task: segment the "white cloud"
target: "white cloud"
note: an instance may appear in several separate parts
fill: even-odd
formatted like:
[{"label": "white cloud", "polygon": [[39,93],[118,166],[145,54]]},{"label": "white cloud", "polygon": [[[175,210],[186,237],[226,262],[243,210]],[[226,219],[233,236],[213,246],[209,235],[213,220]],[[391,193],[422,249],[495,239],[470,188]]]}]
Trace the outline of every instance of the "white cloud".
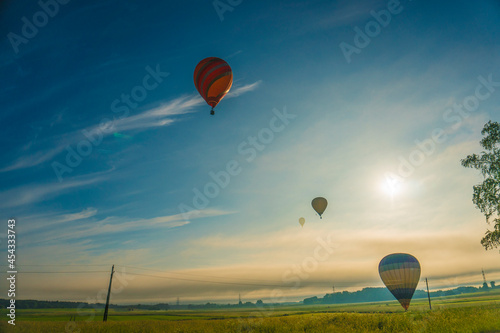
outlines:
[{"label": "white cloud", "polygon": [[[30,152],[26,155],[19,156],[16,161],[0,169],[0,173],[32,167],[48,161],[52,159],[63,151],[65,147],[74,145],[81,141],[86,139],[82,132],[84,130],[92,133],[96,131],[104,136],[110,135],[114,132],[138,131],[142,131],[157,127],[173,125],[177,120],[172,117],[193,112],[196,107],[204,103],[203,99],[197,95],[188,95],[179,97],[162,104],[148,108],[136,115],[130,115],[121,119],[116,119],[110,123],[111,127],[104,131],[100,128],[101,122],[86,128],[68,133],[63,134],[58,136],[58,143],[49,148]],[[261,80],[253,83],[234,88],[225,98],[233,98],[256,89],[260,86]],[[52,141],[57,141],[53,137]]]},{"label": "white cloud", "polygon": [[35,166],[43,163],[51,159],[58,154],[63,151],[65,145],[58,145],[58,146],[45,150],[34,152],[28,155],[21,156],[15,161],[11,164],[5,167],[0,169],[0,173],[15,170],[27,168]]},{"label": "white cloud", "polygon": [[0,208],[11,208],[31,204],[56,197],[76,188],[85,187],[106,180],[102,173],[97,173],[95,174],[87,175],[83,177],[79,177],[72,180],[67,180],[63,182],[59,182],[40,184],[33,184],[25,185],[0,192]]},{"label": "white cloud", "polygon": [[93,208],[88,208],[76,213],[63,214],[57,213],[40,214],[29,216],[23,216],[23,224],[18,227],[19,231],[23,233],[26,233],[42,229],[46,229],[55,225],[63,225],[69,222],[77,221],[90,218],[97,214],[97,209]]},{"label": "white cloud", "polygon": [[251,84],[246,85],[239,87],[235,87],[227,94],[225,98],[229,98],[238,97],[238,96],[243,94],[254,90],[257,89],[262,82],[262,79]]},{"label": "white cloud", "polygon": [[[66,242],[70,240],[79,240],[90,239],[95,236],[106,235],[150,229],[161,228],[173,228],[188,225],[190,221],[185,220],[183,214],[176,214],[142,219],[136,219],[124,217],[112,216],[103,219],[75,225],[59,226],[56,234],[50,229],[41,232],[37,232],[36,236],[31,236],[30,243],[32,245],[49,242]],[[212,209],[199,210],[199,213],[191,220],[207,217],[211,217],[232,214],[232,212]],[[76,216],[81,217],[81,213]],[[89,216],[93,216],[90,212]]]}]

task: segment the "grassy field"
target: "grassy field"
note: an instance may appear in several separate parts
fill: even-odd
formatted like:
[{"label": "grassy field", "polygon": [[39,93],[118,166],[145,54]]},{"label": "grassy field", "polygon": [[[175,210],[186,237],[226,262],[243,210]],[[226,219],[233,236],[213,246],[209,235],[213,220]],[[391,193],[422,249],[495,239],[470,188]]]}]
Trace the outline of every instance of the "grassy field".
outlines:
[{"label": "grassy field", "polygon": [[[110,311],[107,323],[102,323],[102,313],[89,310],[85,312],[69,309],[18,310],[16,314],[16,327],[7,324],[6,310],[0,310],[3,319],[0,323],[0,332],[78,332],[82,333],[91,332],[239,332],[438,332],[500,332],[500,289],[498,291],[439,298],[433,300],[433,310],[429,311],[427,299],[413,300],[409,312],[404,312],[397,302],[383,302],[331,305],[303,305],[258,309],[260,308],[183,311]],[[76,316],[76,321],[69,321],[70,316]]]}]

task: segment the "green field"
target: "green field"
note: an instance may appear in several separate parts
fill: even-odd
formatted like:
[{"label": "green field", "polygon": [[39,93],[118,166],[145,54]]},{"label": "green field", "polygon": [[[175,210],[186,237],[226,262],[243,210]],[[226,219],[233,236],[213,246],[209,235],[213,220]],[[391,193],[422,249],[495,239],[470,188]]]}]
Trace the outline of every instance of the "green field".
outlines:
[{"label": "green field", "polygon": [[[164,311],[110,311],[107,324],[102,322],[102,313],[89,310],[84,312],[70,309],[17,310],[16,315],[16,327],[7,324],[6,310],[0,311],[4,319],[0,322],[0,332],[82,332],[180,332],[330,332],[500,332],[500,290],[433,299],[433,311],[429,310],[427,299],[414,300],[408,312],[404,312],[397,301],[333,305],[312,305],[282,306],[274,308],[252,308],[240,309]],[[76,316],[75,321],[69,321],[71,316]]]}]

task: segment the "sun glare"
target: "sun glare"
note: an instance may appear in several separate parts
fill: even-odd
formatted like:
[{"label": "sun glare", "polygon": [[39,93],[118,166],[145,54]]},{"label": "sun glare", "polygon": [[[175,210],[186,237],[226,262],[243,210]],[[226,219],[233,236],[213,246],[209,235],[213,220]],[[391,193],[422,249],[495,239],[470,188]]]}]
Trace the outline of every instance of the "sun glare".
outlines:
[{"label": "sun glare", "polygon": [[384,182],[383,180],[382,186],[382,190],[392,198],[399,194],[401,191],[401,187],[402,183],[401,180],[396,177],[389,175],[385,175]]}]

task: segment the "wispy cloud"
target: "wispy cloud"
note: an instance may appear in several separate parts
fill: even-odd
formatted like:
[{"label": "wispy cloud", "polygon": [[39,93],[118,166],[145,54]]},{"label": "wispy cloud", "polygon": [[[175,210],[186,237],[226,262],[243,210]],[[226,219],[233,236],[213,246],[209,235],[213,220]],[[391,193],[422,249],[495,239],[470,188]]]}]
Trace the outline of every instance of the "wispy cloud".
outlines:
[{"label": "wispy cloud", "polygon": [[[189,95],[187,96],[182,96],[168,102],[142,112],[138,115],[132,116],[117,120],[113,124],[117,131],[142,130],[146,130],[153,127],[172,125],[176,120],[171,117],[175,116],[195,112],[194,108],[204,103],[204,100],[198,95]],[[227,94],[226,98],[233,98],[254,90],[257,89],[262,81],[260,81],[234,88],[231,92]]]},{"label": "wispy cloud", "polygon": [[262,82],[262,79],[251,84],[246,85],[239,87],[236,88],[229,92],[226,97],[229,98],[231,98],[236,97],[240,95],[254,90],[258,88]]},{"label": "wispy cloud", "polygon": [[[203,100],[199,95],[191,94],[193,95],[182,96],[162,104],[153,106],[146,109],[140,113],[112,121],[109,128],[105,131],[102,131],[100,122],[92,126],[60,135],[50,139],[54,143],[48,148],[36,151],[31,151],[34,149],[32,145],[28,144],[29,150],[25,155],[20,156],[12,163],[0,169],[0,173],[32,167],[39,165],[52,159],[63,151],[66,146],[74,145],[85,138],[82,132],[84,130],[91,132],[97,131],[104,136],[112,135],[115,132],[138,131],[143,131],[162,126],[169,126],[175,123],[178,119],[173,117],[194,112],[196,107],[203,104]],[[253,83],[233,88],[233,90],[225,98],[233,98],[254,90],[260,85],[261,80]]]},{"label": "wispy cloud", "polygon": [[104,174],[114,170],[113,169],[106,171],[92,174],[65,181],[66,182],[57,182],[25,185],[0,192],[0,208],[11,208],[35,203],[40,201],[54,198],[63,194],[73,189],[84,187],[106,180]]},{"label": "wispy cloud", "polygon": [[369,17],[370,10],[377,10],[387,3],[379,0],[370,0],[362,3],[346,1],[341,1],[334,12],[330,12],[323,18],[321,18],[315,23],[321,27],[330,29],[336,27],[345,25],[350,26],[350,25],[362,23],[363,20]]},{"label": "wispy cloud", "polygon": [[97,212],[97,209],[89,207],[79,212],[73,213],[64,214],[56,213],[40,214],[29,216],[23,216],[24,223],[17,228],[22,232],[25,233],[36,231],[42,229],[48,229],[56,225],[63,225],[67,223],[81,220],[90,218],[96,216]]},{"label": "wispy cloud", "polygon": [[[183,226],[192,222],[185,220],[183,214],[176,214],[174,215],[169,215],[143,219],[133,219],[125,217],[112,216],[90,223],[82,223],[78,225],[73,225],[65,227],[58,226],[58,232],[55,234],[49,229],[36,235],[36,239],[32,240],[31,244],[43,243],[48,241],[52,242],[56,241],[81,240],[87,239],[96,236],[105,234],[109,235],[112,234],[157,228],[173,228]],[[232,214],[234,212],[212,209],[201,210],[194,219]],[[90,210],[89,217],[93,216]],[[82,212],[76,215],[81,216]]]},{"label": "wispy cloud", "polygon": [[27,168],[35,166],[43,163],[51,159],[58,154],[64,150],[64,145],[60,145],[46,150],[34,152],[29,154],[30,155],[25,155],[21,156],[11,164],[5,167],[0,169],[0,173],[15,170]]},{"label": "wispy cloud", "polygon": [[[172,125],[176,121],[171,117],[178,115],[180,115],[192,112],[195,107],[203,103],[203,101],[199,96],[193,95],[188,96],[183,96],[168,102],[142,112],[136,115],[117,120],[113,122],[113,128],[117,131],[142,130],[146,130],[153,127]],[[97,124],[94,128],[95,129],[99,128]]]},{"label": "wispy cloud", "polygon": [[243,51],[241,50],[239,50],[223,58],[225,59],[229,59],[235,57],[237,55],[242,53]]}]

